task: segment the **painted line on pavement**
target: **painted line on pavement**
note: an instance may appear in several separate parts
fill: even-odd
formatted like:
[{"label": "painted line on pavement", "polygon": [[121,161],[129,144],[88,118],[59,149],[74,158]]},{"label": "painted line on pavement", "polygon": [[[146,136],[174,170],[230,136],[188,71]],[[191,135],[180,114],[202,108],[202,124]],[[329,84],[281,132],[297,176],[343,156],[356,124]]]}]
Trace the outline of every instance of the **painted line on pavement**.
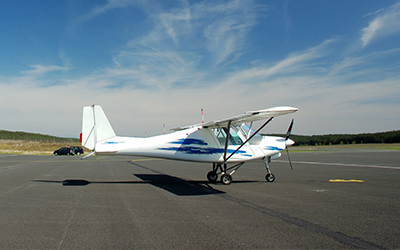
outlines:
[{"label": "painted line on pavement", "polygon": [[[400,167],[387,166],[371,165],[365,165],[353,164],[335,163],[331,163],[315,162],[297,161],[292,161],[292,163],[306,164],[313,165],[320,165],[333,166],[337,166],[356,167],[361,167],[372,168],[389,169],[393,169],[400,170]],[[289,161],[276,160],[276,162],[287,162]]]},{"label": "painted line on pavement", "polygon": [[330,179],[329,182],[333,182],[334,183],[338,182],[345,183],[362,183],[365,181],[363,180],[347,179]]}]

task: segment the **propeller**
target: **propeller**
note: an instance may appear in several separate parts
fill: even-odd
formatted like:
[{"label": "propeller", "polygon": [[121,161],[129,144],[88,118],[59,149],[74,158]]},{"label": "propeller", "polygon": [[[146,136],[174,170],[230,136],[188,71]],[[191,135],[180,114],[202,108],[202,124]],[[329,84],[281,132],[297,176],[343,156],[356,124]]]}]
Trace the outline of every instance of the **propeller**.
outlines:
[{"label": "propeller", "polygon": [[289,137],[291,133],[293,126],[294,120],[293,118],[288,129],[286,133],[286,135],[285,139],[286,141]]},{"label": "propeller", "polygon": [[288,146],[295,144],[293,143],[295,142],[289,139],[289,138],[291,134],[291,133],[293,126],[294,120],[293,118],[288,129],[286,133],[285,139],[286,149],[287,154],[291,170],[292,169],[293,171],[293,169],[289,153]]}]

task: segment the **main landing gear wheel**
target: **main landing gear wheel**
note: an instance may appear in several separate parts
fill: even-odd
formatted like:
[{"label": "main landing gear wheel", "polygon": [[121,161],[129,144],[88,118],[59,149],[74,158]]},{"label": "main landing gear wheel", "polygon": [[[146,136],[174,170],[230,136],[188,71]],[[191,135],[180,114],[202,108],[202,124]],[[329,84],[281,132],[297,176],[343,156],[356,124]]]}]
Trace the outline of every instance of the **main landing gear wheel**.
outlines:
[{"label": "main landing gear wheel", "polygon": [[275,180],[275,176],[271,173],[269,175],[268,173],[265,177],[266,181],[269,182],[273,182]]},{"label": "main landing gear wheel", "polygon": [[221,177],[221,180],[222,184],[227,185],[231,184],[232,180],[232,179],[231,175],[227,174],[223,174]]},{"label": "main landing gear wheel", "polygon": [[214,183],[217,182],[218,176],[216,172],[214,171],[210,171],[209,173],[208,171],[207,178],[209,181]]}]

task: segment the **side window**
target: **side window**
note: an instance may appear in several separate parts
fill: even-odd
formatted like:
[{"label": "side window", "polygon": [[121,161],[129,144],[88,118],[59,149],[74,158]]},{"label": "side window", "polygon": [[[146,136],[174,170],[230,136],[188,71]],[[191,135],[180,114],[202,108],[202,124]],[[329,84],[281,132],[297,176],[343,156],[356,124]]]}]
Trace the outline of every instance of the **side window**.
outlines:
[{"label": "side window", "polygon": [[[221,145],[225,145],[226,137],[228,130],[227,132],[227,128],[214,128],[213,131],[217,139]],[[237,133],[236,129],[235,128],[231,128],[230,130],[230,134],[229,138],[228,145],[239,145],[243,142]]]},{"label": "side window", "polygon": [[233,145],[241,145],[243,142],[237,133],[237,132],[236,128],[232,128],[231,126],[230,131],[230,141],[232,144]]},{"label": "side window", "polygon": [[213,131],[217,139],[221,145],[224,145],[225,143],[226,138],[226,134],[223,128],[217,128],[213,129]]}]

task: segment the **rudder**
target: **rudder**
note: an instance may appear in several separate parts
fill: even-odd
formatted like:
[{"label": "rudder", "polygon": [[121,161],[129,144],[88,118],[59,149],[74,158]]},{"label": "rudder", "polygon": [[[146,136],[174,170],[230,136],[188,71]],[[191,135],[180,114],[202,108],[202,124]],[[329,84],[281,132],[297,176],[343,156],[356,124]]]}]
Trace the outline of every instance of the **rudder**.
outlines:
[{"label": "rudder", "polygon": [[90,106],[85,106],[83,109],[82,126],[81,145],[91,150],[95,148],[96,143],[107,139],[115,137],[116,135],[107,118],[101,106],[97,105]]}]

